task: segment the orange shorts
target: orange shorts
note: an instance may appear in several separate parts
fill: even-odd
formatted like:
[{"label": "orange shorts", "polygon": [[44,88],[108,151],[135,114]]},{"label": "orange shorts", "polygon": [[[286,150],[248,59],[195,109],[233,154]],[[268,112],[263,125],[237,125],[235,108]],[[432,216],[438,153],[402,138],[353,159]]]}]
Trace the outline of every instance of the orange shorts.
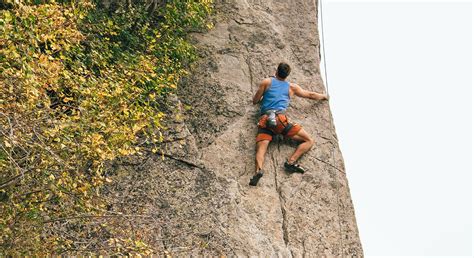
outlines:
[{"label": "orange shorts", "polygon": [[[256,140],[258,142],[263,140],[267,140],[272,141],[274,135],[282,134],[286,137],[291,137],[297,134],[302,128],[301,126],[295,123],[290,123],[286,115],[284,114],[277,114],[277,123],[276,127],[271,128],[267,128],[266,123],[269,115],[262,115],[259,120],[258,125],[258,130]],[[292,127],[287,130],[285,135],[285,129],[289,125]]]}]

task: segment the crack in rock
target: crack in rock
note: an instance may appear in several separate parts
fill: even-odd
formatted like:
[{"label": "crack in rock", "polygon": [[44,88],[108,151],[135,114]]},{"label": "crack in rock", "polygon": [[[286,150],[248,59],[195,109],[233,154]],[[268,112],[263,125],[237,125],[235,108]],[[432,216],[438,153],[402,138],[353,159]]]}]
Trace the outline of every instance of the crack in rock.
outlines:
[{"label": "crack in rock", "polygon": [[[278,169],[277,162],[274,155],[275,153],[280,154],[280,143],[278,140],[277,145],[277,149],[275,150],[271,153],[272,163],[274,170],[274,174],[275,188],[277,193],[279,197],[281,214],[282,214],[282,232],[284,243],[288,250],[290,250],[289,247],[289,238],[288,225],[287,211],[285,206],[285,202],[282,194],[281,187],[282,186],[279,186],[277,177]],[[291,256],[289,257],[293,257],[293,253],[290,251]]]},{"label": "crack in rock", "polygon": [[317,160],[323,163],[328,165],[333,168],[342,173],[345,174],[345,171],[342,170],[330,163],[319,158],[315,157],[313,157]]},{"label": "crack in rock", "polygon": [[245,47],[247,54],[245,58],[246,63],[248,67],[250,80],[250,91],[253,95],[253,86],[254,82],[253,75],[252,67],[250,61],[250,53],[247,45],[245,45]]}]

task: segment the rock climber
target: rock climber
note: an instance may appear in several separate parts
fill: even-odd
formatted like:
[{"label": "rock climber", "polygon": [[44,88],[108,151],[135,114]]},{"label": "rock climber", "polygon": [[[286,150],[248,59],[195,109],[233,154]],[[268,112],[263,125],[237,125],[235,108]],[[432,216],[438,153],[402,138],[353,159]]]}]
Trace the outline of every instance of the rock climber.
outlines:
[{"label": "rock climber", "polygon": [[264,158],[267,148],[273,137],[279,134],[297,141],[301,142],[291,156],[285,161],[284,166],[285,170],[291,173],[304,173],[304,169],[296,162],[302,155],[310,150],[314,144],[314,140],[299,124],[291,123],[285,113],[291,98],[294,94],[299,97],[317,100],[327,100],[329,95],[308,91],[303,89],[298,85],[290,82],[286,80],[291,71],[290,66],[286,63],[281,62],[278,66],[275,76],[264,79],[260,84],[258,89],[253,98],[253,105],[261,102],[260,113],[260,117],[258,123],[258,130],[256,138],[256,173],[250,180],[250,186],[256,186],[259,180],[264,175],[263,168]]}]

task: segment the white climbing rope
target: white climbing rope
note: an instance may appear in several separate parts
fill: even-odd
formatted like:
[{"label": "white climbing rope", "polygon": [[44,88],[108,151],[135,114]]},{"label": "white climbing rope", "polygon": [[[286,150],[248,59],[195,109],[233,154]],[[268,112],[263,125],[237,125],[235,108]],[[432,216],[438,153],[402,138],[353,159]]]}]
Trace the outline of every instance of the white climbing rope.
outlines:
[{"label": "white climbing rope", "polygon": [[322,50],[323,56],[322,56],[324,68],[324,80],[326,89],[326,93],[329,97],[329,86],[327,72],[326,58],[325,51],[324,31],[323,14],[323,7],[322,0],[314,0],[317,1],[320,7],[319,9],[320,11],[321,36]]},{"label": "white climbing rope", "polygon": [[[340,255],[342,256],[344,255],[343,250],[344,252],[342,240],[343,238],[340,211],[339,203],[340,199],[339,186],[337,174],[337,170],[335,170],[336,164],[334,152],[336,145],[331,142],[332,147],[331,151],[332,157],[332,163],[333,163],[331,168],[328,168],[333,170],[334,180],[334,184],[336,188],[336,196],[337,200],[336,201],[339,229]],[[329,85],[327,73],[326,57],[325,52],[324,28],[323,9],[323,0],[314,0],[318,1],[319,7],[320,16],[316,18],[320,18],[321,32],[322,54],[324,69],[324,80],[326,91],[327,96],[329,97]],[[328,114],[331,128],[335,128],[333,122],[333,120],[328,107]],[[321,54],[320,57],[321,59]]]}]

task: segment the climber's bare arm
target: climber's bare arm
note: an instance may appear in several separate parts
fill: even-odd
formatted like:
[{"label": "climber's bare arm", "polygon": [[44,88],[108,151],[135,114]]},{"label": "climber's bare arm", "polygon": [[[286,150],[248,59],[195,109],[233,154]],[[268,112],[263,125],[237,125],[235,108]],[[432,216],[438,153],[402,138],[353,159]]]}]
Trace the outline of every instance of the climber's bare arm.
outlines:
[{"label": "climber's bare arm", "polygon": [[316,100],[326,100],[328,99],[328,95],[310,91],[309,91],[302,89],[299,85],[292,83],[290,85],[290,95],[294,95],[293,94],[299,97],[311,99]]},{"label": "climber's bare arm", "polygon": [[253,98],[253,104],[255,104],[259,103],[262,98],[264,93],[267,88],[271,83],[271,79],[270,78],[266,78],[268,79],[265,79],[260,83],[259,88],[255,94]]}]

